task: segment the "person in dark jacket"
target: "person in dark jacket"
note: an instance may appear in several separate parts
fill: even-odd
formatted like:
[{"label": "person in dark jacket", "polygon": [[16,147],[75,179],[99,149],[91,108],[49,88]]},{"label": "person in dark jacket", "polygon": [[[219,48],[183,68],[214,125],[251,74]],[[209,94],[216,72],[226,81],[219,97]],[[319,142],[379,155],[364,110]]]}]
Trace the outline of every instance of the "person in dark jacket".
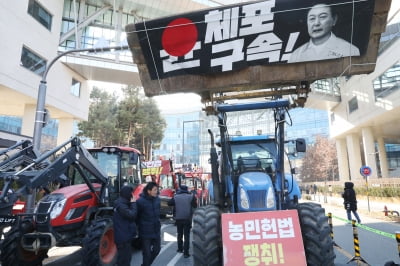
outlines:
[{"label": "person in dark jacket", "polygon": [[125,186],[121,188],[121,189],[119,198],[114,202],[113,227],[114,225],[114,241],[117,246],[118,251],[117,262],[117,266],[127,266],[131,265],[132,252],[131,241],[135,238],[136,234],[136,226],[135,222],[137,215],[136,200],[132,193],[134,188],[130,186]]},{"label": "person in dark jacket", "polygon": [[351,221],[352,219],[351,213],[353,213],[353,214],[357,220],[358,223],[361,223],[361,220],[357,212],[357,205],[356,194],[354,190],[354,183],[350,182],[345,182],[345,187],[342,196],[344,199],[344,208],[346,209],[348,220]]},{"label": "person in dark jacket", "polygon": [[137,201],[137,205],[138,213],[137,217],[139,236],[142,242],[142,247],[143,261],[142,266],[147,266],[151,265],[159,253],[161,248],[161,233],[160,210],[160,199],[158,196],[158,185],[154,182],[148,182],[144,189],[142,193]]},{"label": "person in dark jacket", "polygon": [[193,194],[188,191],[188,187],[184,185],[181,185],[177,193],[167,204],[171,206],[175,206],[176,211],[175,216],[177,228],[177,241],[178,247],[177,252],[184,253],[184,257],[187,258],[190,256],[189,252],[190,236],[190,232],[192,220],[193,208],[197,208],[197,203],[196,198]]}]

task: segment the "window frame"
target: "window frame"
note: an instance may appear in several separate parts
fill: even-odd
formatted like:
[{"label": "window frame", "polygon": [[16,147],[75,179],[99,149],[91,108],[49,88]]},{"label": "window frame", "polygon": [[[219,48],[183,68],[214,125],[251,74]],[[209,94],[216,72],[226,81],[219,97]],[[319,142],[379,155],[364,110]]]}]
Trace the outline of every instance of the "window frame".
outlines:
[{"label": "window frame", "polygon": [[[81,89],[81,87],[82,83],[78,80],[74,78],[72,78],[72,83],[70,88],[70,92],[73,96],[80,97]],[[76,84],[79,84],[78,88],[77,86],[76,88]]]},{"label": "window frame", "polygon": [[[46,28],[51,32],[53,15],[45,8],[38,2],[35,0],[29,0],[27,12],[37,21]],[[48,17],[44,17],[45,14]]]},{"label": "window frame", "polygon": [[[30,71],[40,76],[43,76],[43,74],[46,70],[47,66],[47,60],[36,53],[31,49],[23,45],[22,48],[21,52],[20,65]],[[30,54],[29,58],[33,61],[36,59],[40,59],[35,62],[35,64],[29,65],[25,63],[29,63],[25,54]],[[37,65],[40,67],[36,67],[33,69],[31,68]],[[40,64],[38,64],[42,62],[44,63]]]}]

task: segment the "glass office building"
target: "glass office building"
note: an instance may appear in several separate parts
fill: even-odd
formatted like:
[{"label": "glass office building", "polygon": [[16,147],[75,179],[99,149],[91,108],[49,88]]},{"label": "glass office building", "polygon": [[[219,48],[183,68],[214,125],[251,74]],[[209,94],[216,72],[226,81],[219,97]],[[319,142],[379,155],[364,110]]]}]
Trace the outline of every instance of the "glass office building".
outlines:
[{"label": "glass office building", "polygon": [[200,151],[200,139],[202,125],[201,112],[191,112],[189,113],[181,113],[164,115],[164,119],[166,120],[167,126],[164,132],[164,137],[158,148],[153,150],[155,158],[159,158],[160,156],[166,159],[171,159],[177,164],[194,164],[199,165]]},{"label": "glass office building", "polygon": [[[217,117],[213,116],[207,116],[201,111],[186,113],[166,114],[162,115],[168,124],[164,133],[164,137],[158,148],[154,150],[154,158],[162,157],[166,159],[172,159],[176,165],[188,164],[201,166],[207,171],[209,167],[208,160],[210,156],[210,138],[208,128],[212,131],[217,142],[219,135],[219,130],[217,126]],[[289,115],[286,116],[288,123],[293,126],[286,125],[286,138],[290,139],[301,138],[305,138],[308,144],[315,142],[315,136],[320,135],[328,137],[329,133],[329,126],[328,115],[326,111],[313,109],[301,108],[297,108],[289,111]],[[253,135],[268,134],[273,135],[275,126],[272,110],[254,110],[228,113],[227,118],[228,130],[230,135]]]}]

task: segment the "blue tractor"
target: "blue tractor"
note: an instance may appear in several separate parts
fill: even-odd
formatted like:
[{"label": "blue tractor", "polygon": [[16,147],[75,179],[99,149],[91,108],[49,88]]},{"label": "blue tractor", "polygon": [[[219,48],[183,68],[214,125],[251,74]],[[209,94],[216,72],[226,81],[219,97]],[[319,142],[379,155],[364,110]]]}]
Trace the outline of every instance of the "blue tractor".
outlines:
[{"label": "blue tractor", "polygon": [[[271,101],[252,103],[230,104],[216,104],[213,111],[217,115],[220,132],[220,140],[214,144],[214,136],[210,129],[211,145],[210,154],[211,158],[213,190],[213,204],[196,209],[193,218],[193,247],[194,265],[223,265],[223,247],[221,221],[221,214],[226,213],[234,213],[287,210],[297,210],[300,225],[307,265],[320,265],[327,266],[334,265],[335,254],[333,248],[333,241],[330,235],[330,228],[324,209],[318,204],[309,202],[299,203],[301,192],[292,174],[285,174],[285,151],[287,144],[292,143],[297,152],[305,152],[306,146],[305,139],[285,140],[284,128],[286,122],[285,117],[290,105],[288,100],[280,99]],[[229,136],[227,126],[227,112],[250,110],[273,109],[275,119],[275,135],[271,136],[262,135],[252,136]],[[216,145],[220,146],[221,153],[218,157]]]}]

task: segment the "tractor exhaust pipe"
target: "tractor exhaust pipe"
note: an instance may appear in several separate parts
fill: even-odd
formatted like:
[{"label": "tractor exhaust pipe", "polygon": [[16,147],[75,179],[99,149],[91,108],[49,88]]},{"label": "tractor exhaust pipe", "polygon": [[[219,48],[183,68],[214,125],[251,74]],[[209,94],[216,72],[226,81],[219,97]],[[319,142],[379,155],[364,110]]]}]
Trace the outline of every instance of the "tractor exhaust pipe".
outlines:
[{"label": "tractor exhaust pipe", "polygon": [[210,156],[212,172],[213,192],[213,200],[216,205],[220,207],[224,206],[223,205],[222,201],[220,188],[221,188],[219,180],[218,166],[219,168],[218,161],[218,155],[215,146],[214,140],[214,136],[211,130],[209,129],[208,128],[208,132],[209,134],[211,139]]}]

